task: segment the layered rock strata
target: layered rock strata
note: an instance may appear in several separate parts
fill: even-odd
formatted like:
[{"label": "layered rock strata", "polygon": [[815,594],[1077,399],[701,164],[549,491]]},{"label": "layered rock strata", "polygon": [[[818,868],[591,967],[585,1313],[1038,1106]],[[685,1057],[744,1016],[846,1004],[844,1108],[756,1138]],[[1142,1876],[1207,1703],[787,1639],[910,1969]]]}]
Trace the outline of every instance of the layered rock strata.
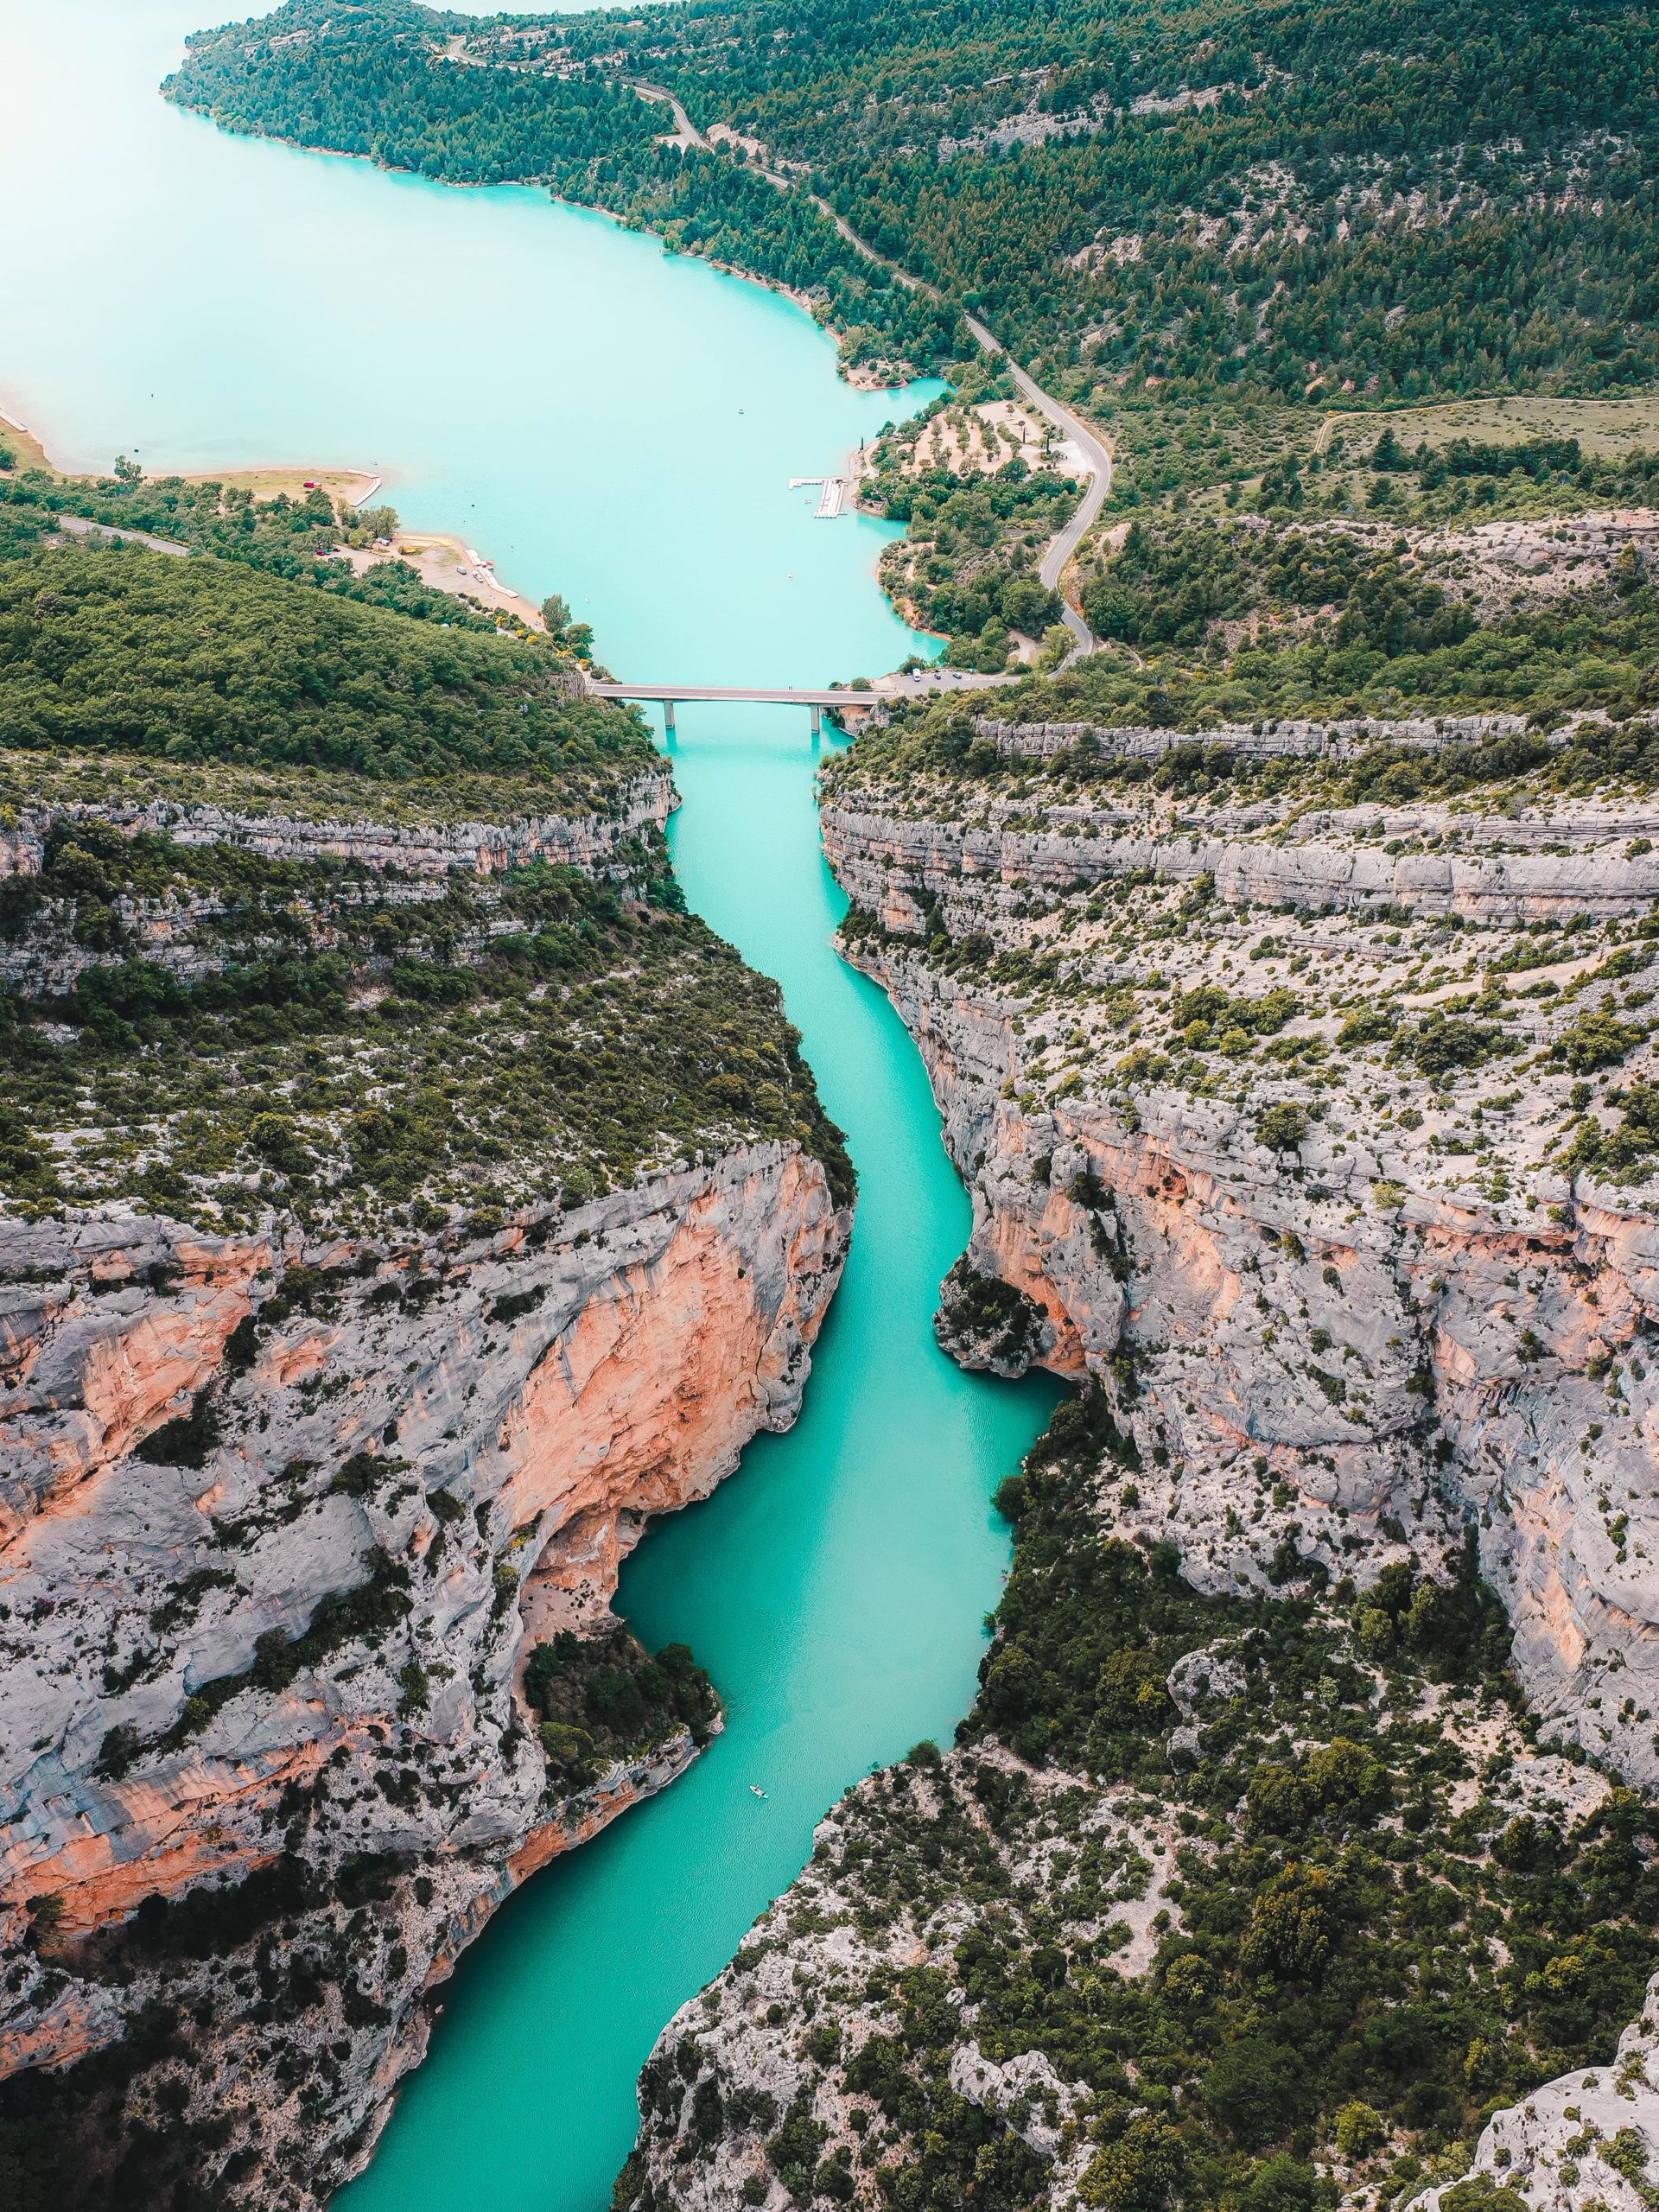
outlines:
[{"label": "layered rock strata", "polygon": [[[435,1986],[517,1884],[680,1772],[719,1719],[705,1681],[677,1647],[655,1669],[609,1612],[620,1563],[652,1516],[708,1495],[754,1433],[791,1423],[850,1231],[850,1183],[772,989],[660,897],[666,778],[650,776],[613,821],[552,816],[488,830],[321,825],[212,809],[51,814],[18,824],[3,927],[19,1109],[0,1116],[0,2067],[7,2145],[73,2145],[76,2186],[89,2208],[206,2202],[308,2209],[365,2163],[398,2082],[424,2051]],[[543,1700],[550,1680],[613,1656],[632,1668],[646,1718],[595,1739]],[[462,1120],[462,1081],[504,1054],[485,1118]]]},{"label": "layered rock strata", "polygon": [[[851,901],[844,949],[884,984],[923,1052],[975,1212],[971,1247],[946,1284],[937,1330],[955,1357],[1005,1375],[1039,1362],[1085,1389],[1007,1496],[1020,1535],[1014,1580],[958,1748],[861,1783],[819,1831],[811,1863],[716,1980],[668,2026],[641,2078],[642,2129],[620,2192],[632,2212],[805,2201],[908,2206],[964,2187],[1043,2207],[1180,2200],[1195,2140],[1239,2157],[1290,2135],[1284,2188],[1335,2187],[1355,2212],[1424,2197],[1424,2210],[1643,2202],[1659,2128],[1647,2018],[1618,2036],[1653,1961],[1638,1894],[1656,1847],[1650,1813],[1605,1778],[1659,1779],[1651,1338],[1659,1327],[1659,1124],[1650,1074],[1651,801],[1640,791],[1567,798],[1536,777],[1455,804],[1343,805],[1325,785],[1186,801],[1155,788],[1109,810],[1022,772],[883,777],[853,753],[829,773],[824,844]],[[1266,1936],[1309,1859],[1359,1923],[1311,1977],[1338,1976],[1358,2103],[1314,2115],[1288,2072],[1260,2115],[1228,2099],[1294,2021],[1319,2060],[1338,2022],[1307,2017],[1310,1960]],[[1482,1662],[1433,1652],[1437,1587],[1470,1589],[1466,1545],[1509,1615],[1481,1632],[1513,1665],[1526,1705],[1461,1671]],[[1446,2098],[1425,2048],[1420,2088],[1367,2056],[1404,2033],[1414,1987],[1503,2043],[1446,2051],[1471,2086]],[[1316,1776],[1368,1758],[1373,1793],[1344,1812],[1275,1814],[1264,1775]],[[1449,2144],[1433,2125],[1489,2082],[1534,2082],[1573,2044],[1588,2062]],[[1594,1949],[1619,2000],[1607,2018],[1536,2010]],[[1319,1656],[1300,1659],[1274,1606],[1291,1592],[1305,1601]],[[1136,1577],[1179,1558],[1161,1613],[1137,1612]],[[1546,1863],[1578,1934],[1533,1918]],[[1095,1714],[1084,1762],[1063,1732]]]},{"label": "layered rock strata", "polygon": [[1073,807],[982,801],[971,828],[909,791],[902,815],[849,775],[825,807],[825,848],[855,906],[849,949],[887,986],[929,1063],[951,1149],[976,1201],[971,1264],[1032,1300],[1046,1318],[1044,1364],[1113,1388],[1142,1448],[1141,1522],[1175,1535],[1200,1587],[1258,1583],[1280,1542],[1349,1572],[1406,1545],[1438,1549],[1466,1522],[1515,1621],[1516,1665],[1542,1713],[1637,1781],[1659,1781],[1659,1584],[1648,1338],[1659,1326],[1659,1241],[1648,1154],[1598,1173],[1597,1146],[1613,1160],[1621,1083],[1646,1079],[1646,919],[1659,893],[1647,846],[1648,802],[1415,810],[1143,806],[1131,835],[1105,833]]},{"label": "layered rock strata", "polygon": [[[625,2212],[709,2212],[740,2202],[778,2212],[810,2198],[901,2209],[967,2191],[1049,2212],[1156,2194],[1189,2203],[1219,2188],[1276,2188],[1363,2212],[1420,2197],[1417,2212],[1455,2212],[1498,2185],[1525,2193],[1497,2204],[1640,2203],[1659,2106],[1650,2072],[1653,2007],[1629,2031],[1527,2000],[1525,1958],[1559,1945],[1556,1986],[1586,1942],[1541,1912],[1526,1850],[1548,1847],[1569,1915],[1630,1805],[1582,1764],[1534,1754],[1501,1700],[1425,1688],[1397,1645],[1381,1669],[1349,1663],[1381,1643],[1364,1625],[1351,1643],[1337,1614],[1316,1628],[1320,1680],[1307,1680],[1295,1638],[1234,1611],[1232,1634],[1185,1649],[1160,1683],[1148,1668],[1116,1728],[1139,1733],[1140,1787],[1058,1758],[1028,1761],[1008,1747],[1030,1707],[1014,1688],[1027,1637],[1006,1618],[957,1749],[927,1748],[855,1787],[819,1827],[808,1868],[753,1929],[730,1966],[668,2024],[640,2077],[641,2133],[618,2191]],[[1492,2117],[1477,2150],[1473,2193],[1453,2197],[1471,2147],[1440,2137],[1467,2092],[1446,2089],[1431,2044],[1458,2053],[1475,2087],[1520,2076],[1564,2034],[1590,2063]],[[1639,1856],[1633,1889],[1590,1907],[1594,1946],[1625,2005],[1639,1999],[1653,1950]],[[1278,1724],[1295,1730],[1301,1776],[1368,1775],[1366,1801],[1287,1825],[1270,1807],[1287,1773]],[[1303,1913],[1343,1896],[1344,1932],[1325,1923],[1312,1953],[1282,1939],[1291,1899]],[[1071,1522],[1074,1568],[1105,1563],[1086,1508]],[[1342,2114],[1308,2093],[1341,2037]],[[1113,1654],[1120,1686],[1149,1659],[1145,1620]],[[1474,2019],[1510,2024],[1499,2044],[1463,2041]],[[1172,1599],[1188,1617],[1176,1640],[1203,1632],[1204,1603]],[[1266,2055],[1290,2031],[1306,2037],[1306,2053]],[[1412,1999],[1420,1982],[1435,1993],[1434,2028]],[[1336,1983],[1324,2007],[1307,1985]]]},{"label": "layered rock strata", "polygon": [[181,847],[225,846],[276,861],[345,861],[418,879],[442,878],[458,869],[487,877],[539,859],[602,875],[630,873],[623,849],[644,832],[662,832],[674,802],[671,778],[664,769],[635,775],[620,785],[609,811],[528,813],[511,821],[389,821],[332,817],[156,799],[36,804],[19,810],[15,823],[0,826],[0,880],[40,874],[53,830],[60,824],[89,823],[130,835],[162,835]]}]

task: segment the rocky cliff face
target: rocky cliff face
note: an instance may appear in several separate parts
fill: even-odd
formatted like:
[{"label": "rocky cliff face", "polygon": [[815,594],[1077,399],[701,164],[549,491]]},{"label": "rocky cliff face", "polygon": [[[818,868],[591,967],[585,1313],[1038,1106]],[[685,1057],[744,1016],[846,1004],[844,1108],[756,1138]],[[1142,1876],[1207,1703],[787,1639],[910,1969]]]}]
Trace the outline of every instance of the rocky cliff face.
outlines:
[{"label": "rocky cliff face", "polygon": [[[717,1701],[677,1646],[653,1666],[609,1613],[619,1565],[650,1517],[707,1495],[755,1432],[791,1423],[850,1231],[850,1191],[816,1153],[816,1103],[774,997],[698,928],[642,901],[668,786],[658,779],[616,820],[349,830],[198,809],[24,822],[12,834],[24,894],[3,913],[26,1087],[0,1135],[11,1201],[0,1213],[0,1916],[9,1965],[0,1995],[0,2063],[10,2125],[77,2143],[84,2202],[315,2205],[365,2159],[398,2081],[425,2049],[431,1991],[515,1884],[678,1773],[718,1721]],[[435,1199],[430,1112],[454,1113],[454,1062],[422,1099],[423,1055],[442,1020],[475,1064],[497,1030],[523,1082],[539,1027],[556,1057],[477,1154],[516,1193],[467,1207]],[[243,1109],[251,1075],[267,1109],[338,1096],[341,1130],[408,1131],[408,1166],[390,1169],[372,1239],[353,1211],[377,1167],[288,1141],[266,1141]],[[236,1146],[267,1144],[235,1207],[170,1213],[143,1164],[158,1142],[205,1130],[204,1104]],[[582,1726],[582,1672],[594,1652],[632,1674],[634,1719],[594,1735]],[[397,1039],[369,1036],[398,976],[439,979]],[[106,1198],[76,1203],[48,1163],[96,1150]],[[124,1129],[100,1008],[120,1006],[132,1071]],[[244,1039],[241,979],[265,962],[289,978]],[[84,1061],[101,1107],[86,1139],[60,1135]],[[682,1040],[683,1060],[651,1042],[658,1018]],[[774,1079],[757,1116],[748,1087],[761,1065]],[[238,1079],[202,1082],[227,1047]],[[321,1025],[268,1010],[320,1002]],[[532,1195],[551,1155],[559,1192]],[[615,875],[603,891],[561,870]]]},{"label": "rocky cliff face", "polygon": [[[816,1162],[772,1145],[652,1181],[566,1217],[376,1259],[348,1248],[308,1255],[274,1236],[212,1241],[154,1217],[11,1230],[0,1247],[9,1281],[9,1389],[1,1407],[8,1656],[0,1885],[21,1968],[8,1988],[0,2048],[7,2065],[59,2065],[124,2036],[146,1999],[213,2005],[218,2024],[181,2120],[210,2120],[234,2075],[261,2075],[261,2096],[238,2117],[232,2145],[321,2195],[362,2158],[397,2080],[424,2048],[424,1993],[516,1881],[678,1770],[692,1748],[683,1729],[572,1796],[559,1794],[514,1688],[529,1644],[603,1619],[620,1560],[649,1516],[707,1494],[757,1428],[789,1425],[847,1230]],[[226,1911],[278,1872],[286,1983],[312,1958],[319,1985],[271,2029],[238,2019],[241,1967],[170,1957],[154,1900],[222,1896]],[[126,1987],[105,1974],[99,1935],[142,1906],[154,1916],[161,1953]],[[369,1922],[341,1943],[354,1882]],[[177,1434],[207,1404],[215,1442]],[[299,2114],[322,2091],[329,2110],[321,2129]]]},{"label": "rocky cliff face", "polygon": [[[1115,1510],[1047,1440],[1019,1483],[1020,1550],[977,1704],[947,1754],[927,1746],[855,1787],[819,1827],[808,1868],[750,1932],[731,1965],[669,2024],[640,2077],[641,2133],[618,2193],[627,2212],[827,2201],[907,2211],[960,2195],[1014,2212],[1163,2201],[1407,2205],[1432,2181],[1426,2212],[1457,2212],[1500,2184],[1518,2191],[1488,2212],[1615,2200],[1610,2173],[1641,2196],[1659,2103],[1649,2075],[1651,2022],[1620,2032],[1642,2000],[1653,1960],[1654,1821],[1585,1765],[1529,1750],[1523,1718],[1493,1681],[1469,1683],[1483,1609],[1396,1567],[1356,1612],[1198,1598],[1138,1548],[1108,1537]],[[1572,2056],[1577,2069],[1538,2092],[1533,2083]],[[1421,1624],[1442,1606],[1440,1645]]]},{"label": "rocky cliff face", "polygon": [[[620,783],[607,811],[528,812],[509,821],[388,820],[306,811],[257,810],[246,804],[200,804],[150,798],[25,804],[0,832],[0,879],[41,873],[55,826],[88,823],[126,835],[160,834],[181,848],[225,846],[272,860],[346,861],[417,878],[442,878],[460,868],[485,876],[539,860],[577,866],[590,873],[627,872],[622,849],[643,832],[664,829],[673,800],[671,779],[665,770],[641,772]],[[289,791],[290,801],[303,802],[302,789]]]},{"label": "rocky cliff face", "polygon": [[[1649,800],[1613,789],[1573,801],[1523,782],[1458,807],[1334,805],[1295,790],[1187,804],[1154,790],[1114,810],[1032,773],[882,780],[854,755],[830,774],[825,848],[852,900],[845,950],[886,986],[924,1054],[975,1212],[971,1247],[947,1283],[938,1331],[955,1357],[1007,1374],[1036,1360],[1084,1386],[1004,1497],[1020,1534],[1015,1570],[960,1746],[860,1783],[819,1832],[811,1863],[716,1981],[669,2025],[641,2079],[642,2130],[620,2193],[633,2212],[818,2199],[908,2208],[961,2190],[1007,2206],[1331,2200],[1368,2212],[1422,2197],[1422,2212],[1502,2212],[1645,2202],[1659,2128],[1647,2015],[1623,2033],[1653,1963],[1645,1899],[1659,1838],[1643,1798],[1605,1778],[1659,1779],[1649,1339],[1659,1320],[1648,1035]],[[1605,2009],[1548,2010],[1590,1946],[1603,1959]],[[1349,1932],[1283,1939],[1328,1882]],[[1419,2037],[1412,1992],[1430,1993],[1446,2045]],[[1567,1921],[1535,1918],[1546,1866]],[[1468,1547],[1508,1618],[1473,1595]]]},{"label": "rocky cliff face", "polygon": [[1599,2202],[1613,2212],[1644,2212],[1652,2190],[1649,2176],[1659,2157],[1659,1976],[1649,1984],[1641,2013],[1621,2035],[1610,2063],[1546,2082],[1519,2104],[1498,2111],[1482,2133],[1470,2173],[1455,2182],[1437,2184],[1414,2201],[1413,2212],[1441,2212],[1449,2198],[1469,2206],[1491,2205],[1497,2190],[1516,2191],[1523,2203],[1565,2207]]},{"label": "rocky cliff face", "polygon": [[[1597,916],[1647,917],[1656,896],[1641,801],[1452,817],[1445,809],[1226,810],[1215,825],[1148,805],[1130,839],[1016,801],[987,806],[976,825],[916,810],[897,817],[849,791],[825,809],[826,849],[855,906],[849,948],[887,986],[929,1062],[951,1149],[976,1200],[970,1265],[1032,1300],[1043,1316],[1042,1363],[1112,1388],[1141,1446],[1140,1524],[1174,1535],[1200,1587],[1259,1586],[1279,1548],[1364,1573],[1407,1547],[1440,1554],[1465,1522],[1477,1528],[1483,1567],[1512,1611],[1517,1667],[1541,1712],[1637,1780],[1659,1780],[1659,1607],[1647,1338],[1659,1324],[1659,1249],[1645,1160],[1621,1177],[1561,1159],[1563,1128],[1592,1103],[1575,1069],[1608,1056],[1642,1081],[1644,992],[1613,979],[1646,968],[1644,937],[1620,953]],[[1488,1035],[1466,1064],[1401,1084],[1402,1045],[1469,1017],[1463,972],[1486,974]],[[1561,940],[1535,926],[1552,915],[1580,925]],[[1185,915],[1162,884],[1201,890]],[[1478,915],[1478,938],[1443,925]]]}]

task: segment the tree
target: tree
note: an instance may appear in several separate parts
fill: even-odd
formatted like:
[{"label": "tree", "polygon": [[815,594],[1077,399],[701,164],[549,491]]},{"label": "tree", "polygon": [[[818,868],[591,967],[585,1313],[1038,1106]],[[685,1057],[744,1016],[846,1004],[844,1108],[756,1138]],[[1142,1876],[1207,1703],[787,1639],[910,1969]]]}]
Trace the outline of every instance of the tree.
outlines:
[{"label": "tree", "polygon": [[1311,1119],[1306,1109],[1291,1101],[1271,1106],[1259,1116],[1256,1126],[1259,1141],[1271,1150],[1281,1152],[1297,1149],[1311,1127]]}]

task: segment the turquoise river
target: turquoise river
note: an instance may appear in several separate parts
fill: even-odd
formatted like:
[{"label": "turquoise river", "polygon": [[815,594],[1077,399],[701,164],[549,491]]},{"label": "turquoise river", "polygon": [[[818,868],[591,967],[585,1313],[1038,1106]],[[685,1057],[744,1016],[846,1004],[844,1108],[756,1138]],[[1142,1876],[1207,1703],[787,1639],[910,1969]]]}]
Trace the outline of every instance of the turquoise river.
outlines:
[{"label": "turquoise river", "polygon": [[[8,124],[0,150],[6,246],[0,283],[0,404],[67,466],[103,467],[124,448],[151,471],[262,463],[372,465],[407,521],[461,532],[531,597],[564,589],[613,668],[695,681],[821,682],[890,667],[915,645],[875,584],[881,528],[862,518],[819,522],[790,477],[821,474],[925,394],[856,394],[836,379],[831,344],[793,305],[525,188],[454,191],[350,162],[226,137],[159,101],[155,89],[213,0],[0,0]],[[831,950],[840,899],[819,854],[804,711],[682,709],[674,854],[690,903],[782,985],[830,1110],[847,1129],[862,1182],[855,1245],[794,1432],[758,1442],[711,1502],[656,1528],[626,1570],[620,1605],[649,1642],[690,1641],[728,1700],[727,1732],[683,1781],[532,1882],[501,1913],[454,1977],[428,2062],[410,2082],[348,2212],[601,2212],[635,2127],[634,2076],[661,2026],[720,1967],[809,1853],[812,1825],[849,1783],[964,1712],[1009,1546],[988,1500],[1046,1418],[1052,1391],[965,1377],[936,1351],[929,1325],[938,1281],[967,1237],[968,1204],[946,1159],[922,1065],[885,998]]]}]

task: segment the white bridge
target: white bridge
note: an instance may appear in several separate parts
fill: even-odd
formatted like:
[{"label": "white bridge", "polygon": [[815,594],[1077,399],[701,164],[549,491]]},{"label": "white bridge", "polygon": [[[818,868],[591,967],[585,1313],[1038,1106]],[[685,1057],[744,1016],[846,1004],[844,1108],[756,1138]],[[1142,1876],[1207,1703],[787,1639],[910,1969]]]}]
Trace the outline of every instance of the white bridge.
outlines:
[{"label": "white bridge", "polygon": [[661,703],[667,731],[674,731],[677,703],[727,702],[805,706],[810,709],[813,734],[820,734],[823,710],[830,708],[843,715],[860,715],[900,700],[933,698],[953,692],[992,690],[1019,680],[1009,675],[988,676],[935,666],[912,674],[884,675],[872,685],[856,687],[713,686],[677,683],[631,683],[587,678],[581,686],[587,696],[620,701]]},{"label": "white bridge", "polygon": [[665,728],[671,733],[676,728],[676,706],[682,702],[734,702],[806,706],[810,709],[812,734],[820,734],[824,708],[867,712],[880,702],[880,696],[842,688],[732,687],[618,683],[589,681],[583,686],[588,696],[622,701],[659,702],[664,707]]}]

